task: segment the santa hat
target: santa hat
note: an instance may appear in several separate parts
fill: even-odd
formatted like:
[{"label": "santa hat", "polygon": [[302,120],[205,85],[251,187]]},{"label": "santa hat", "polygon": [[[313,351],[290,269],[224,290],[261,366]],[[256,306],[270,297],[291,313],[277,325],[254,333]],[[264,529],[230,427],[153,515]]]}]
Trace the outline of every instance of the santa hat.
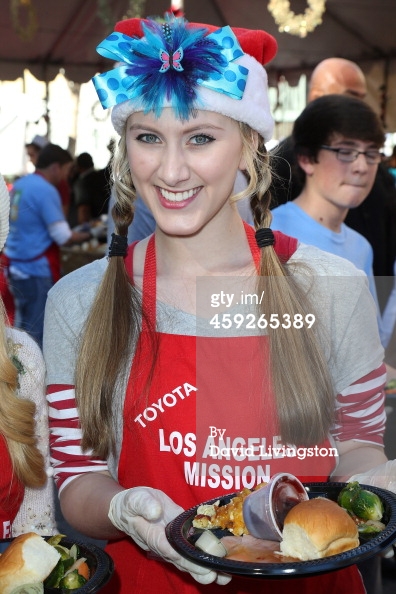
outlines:
[{"label": "santa hat", "polygon": [[267,142],[272,136],[274,123],[269,104],[267,76],[263,65],[274,57],[277,47],[275,39],[264,31],[225,27],[221,28],[189,22],[182,18],[169,18],[163,23],[149,20],[129,19],[117,23],[114,32],[98,46],[97,51],[102,55],[122,63],[111,71],[95,76],[93,81],[103,107],[113,107],[112,120],[115,130],[121,134],[128,116],[137,111],[152,112],[159,116],[163,107],[172,106],[178,118],[187,119],[195,109],[217,112],[248,125],[261,134]]},{"label": "santa hat", "polygon": [[4,179],[0,173],[0,250],[2,250],[5,244],[9,229],[9,220],[10,200],[8,190]]}]

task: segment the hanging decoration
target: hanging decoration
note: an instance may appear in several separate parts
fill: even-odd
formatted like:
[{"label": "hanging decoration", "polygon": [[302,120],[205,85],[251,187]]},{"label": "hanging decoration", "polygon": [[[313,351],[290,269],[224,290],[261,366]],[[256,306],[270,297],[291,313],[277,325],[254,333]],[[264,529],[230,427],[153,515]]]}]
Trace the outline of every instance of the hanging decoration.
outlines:
[{"label": "hanging decoration", "polygon": [[304,38],[309,33],[313,31],[316,27],[322,23],[322,16],[325,11],[325,6],[326,0],[307,0],[308,5],[304,13],[296,14],[290,9],[290,0],[271,0],[268,4],[268,9],[278,26],[280,32],[284,32]]},{"label": "hanging decoration", "polygon": [[38,28],[38,21],[36,11],[32,0],[11,0],[10,5],[11,22],[14,29],[17,34],[22,40],[27,42],[32,40],[36,33]]},{"label": "hanging decoration", "polygon": [[97,13],[100,18],[107,28],[111,29],[116,21],[131,18],[142,18],[145,8],[145,0],[129,0],[128,7],[125,13],[122,17],[116,18],[112,11],[111,4],[110,0],[97,0]]},{"label": "hanging decoration", "polygon": [[129,3],[129,8],[127,9],[126,18],[141,18],[144,16],[145,4],[145,0],[130,0]]}]

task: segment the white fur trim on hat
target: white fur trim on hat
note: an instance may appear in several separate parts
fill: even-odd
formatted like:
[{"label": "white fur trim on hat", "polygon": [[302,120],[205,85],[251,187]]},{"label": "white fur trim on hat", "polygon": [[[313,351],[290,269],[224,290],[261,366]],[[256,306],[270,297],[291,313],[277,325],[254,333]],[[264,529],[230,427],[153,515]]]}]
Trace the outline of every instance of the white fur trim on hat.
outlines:
[{"label": "white fur trim on hat", "polygon": [[10,200],[8,190],[4,179],[0,173],[0,250],[3,249],[8,234],[9,228],[9,220]]},{"label": "white fur trim on hat", "polygon": [[[202,86],[197,87],[198,100],[195,105],[197,109],[216,112],[247,124],[254,130],[260,133],[266,142],[272,138],[274,123],[269,104],[267,75],[263,66],[254,58],[247,54],[245,54],[234,63],[244,65],[249,71],[245,88],[242,99],[235,99],[223,93],[214,91]],[[141,104],[131,101],[126,101],[113,107],[112,114],[112,122],[116,131],[121,134],[124,128],[125,123],[129,116],[136,111],[141,111]]]}]

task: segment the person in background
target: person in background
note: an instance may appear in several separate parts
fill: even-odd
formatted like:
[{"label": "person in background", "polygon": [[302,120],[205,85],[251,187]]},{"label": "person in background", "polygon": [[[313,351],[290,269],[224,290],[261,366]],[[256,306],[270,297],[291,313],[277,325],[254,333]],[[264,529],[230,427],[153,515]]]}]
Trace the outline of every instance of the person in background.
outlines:
[{"label": "person in background", "polygon": [[85,152],[79,155],[76,160],[76,165],[77,177],[73,185],[74,198],[75,206],[77,210],[77,223],[80,225],[91,221],[98,218],[103,214],[107,214],[110,191],[109,179],[107,167],[96,171],[92,157],[89,153]]},{"label": "person in background", "polygon": [[[373,269],[375,277],[393,276],[394,263],[396,258],[396,189],[384,163],[380,163],[377,172],[373,186],[367,197],[360,206],[349,210],[344,223],[365,237],[373,248]],[[309,82],[308,103],[321,96],[329,94],[340,94],[364,100],[367,93],[367,87],[364,74],[356,63],[342,58],[328,58],[317,65],[312,74]],[[291,136],[282,141],[274,150],[273,168],[274,167],[273,183],[271,188],[273,208],[297,197],[301,191],[301,182],[295,174],[295,161]],[[379,301],[381,312],[385,305],[391,288],[382,284],[381,279],[376,278]]]},{"label": "person in background", "polygon": [[40,152],[49,142],[45,137],[39,135],[35,135],[31,141],[25,145],[27,155],[28,155],[29,159],[35,168],[37,162],[38,156]]},{"label": "person in background", "polygon": [[[261,482],[279,471],[289,471],[305,480],[354,479],[357,473],[384,474],[382,484],[389,486],[395,473],[387,464],[383,448],[385,370],[374,305],[365,274],[347,261],[269,229],[271,169],[265,145],[273,133],[266,74],[262,65],[274,57],[277,42],[264,32],[189,24],[183,19],[166,19],[164,23],[131,18],[116,24],[116,31],[99,45],[100,52],[124,64],[93,79],[103,106],[113,107],[112,122],[121,139],[113,163],[116,204],[112,211],[116,226],[108,256],[66,276],[50,290],[46,307],[44,344],[50,411],[52,457],[63,512],[68,521],[92,537],[109,540],[107,550],[115,561],[115,575],[102,592],[114,594],[219,592],[219,585],[227,585],[226,592],[257,592],[257,581],[205,568],[184,558],[166,541],[165,526],[186,508]],[[222,435],[210,436],[210,428],[220,428],[230,442],[244,443],[289,444],[336,448],[336,455],[302,459],[274,456],[268,451],[243,462],[230,455],[227,460],[208,454],[209,444],[219,445]],[[303,594],[365,592],[358,569],[354,566],[315,577],[260,582],[260,591]],[[126,249],[135,196],[140,196],[157,221],[154,234]],[[263,297],[252,310],[244,300],[229,311],[220,301],[222,294],[247,294]],[[254,319],[273,320],[264,331],[233,325],[235,310],[241,322],[249,311]],[[243,222],[234,201],[249,196],[255,228]],[[246,172],[248,184],[240,195],[233,195],[237,171]],[[318,324],[308,327],[313,311]]]},{"label": "person in background", "polygon": [[78,233],[71,230],[65,219],[57,186],[61,180],[66,178],[73,159],[69,152],[54,144],[49,144],[40,151],[35,172],[22,177],[16,181],[11,192],[10,231],[4,252],[7,259],[9,285],[15,301],[15,326],[24,329],[34,337],[40,346],[42,342],[44,311],[48,291],[60,277],[61,271],[60,246],[87,241],[92,237],[90,232]]},{"label": "person in background", "polygon": [[[56,533],[52,471],[49,461],[48,413],[45,395],[45,368],[41,351],[33,339],[26,333],[9,326],[2,301],[0,299],[0,455],[1,461],[0,484],[0,538],[4,539],[17,536],[23,533],[33,531],[44,536]],[[8,232],[9,220],[9,196],[3,177],[0,175],[0,250],[4,245]]]},{"label": "person in background", "polygon": [[380,120],[369,106],[359,99],[341,94],[321,96],[310,102],[297,119],[293,128],[292,139],[297,169],[295,174],[301,186],[301,192],[295,199],[273,209],[271,228],[293,236],[302,241],[349,260],[368,275],[372,294],[378,310],[378,320],[381,338],[382,325],[373,273],[373,252],[370,244],[364,237],[346,225],[344,221],[350,209],[358,207],[365,200],[373,185],[381,157],[381,151],[385,138]]},{"label": "person in background", "polygon": [[[49,144],[48,138],[39,135],[35,135],[31,142],[26,145],[26,152],[35,168],[40,153],[43,148]],[[57,188],[61,198],[62,206],[65,216],[68,217],[70,207],[71,197],[69,182],[68,178],[64,178],[58,183]]]}]

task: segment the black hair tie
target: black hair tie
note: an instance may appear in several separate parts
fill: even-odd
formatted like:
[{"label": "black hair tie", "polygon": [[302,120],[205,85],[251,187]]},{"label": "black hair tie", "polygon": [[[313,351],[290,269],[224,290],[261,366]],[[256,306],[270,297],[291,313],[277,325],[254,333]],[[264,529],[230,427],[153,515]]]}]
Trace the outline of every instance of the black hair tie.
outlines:
[{"label": "black hair tie", "polygon": [[258,247],[261,248],[274,245],[275,241],[275,237],[273,231],[269,228],[261,228],[256,231],[255,236]]},{"label": "black hair tie", "polygon": [[111,244],[110,242],[108,257],[110,258],[116,256],[120,256],[125,257],[127,253],[128,245],[128,238],[125,236],[121,236],[112,232],[111,237]]}]

